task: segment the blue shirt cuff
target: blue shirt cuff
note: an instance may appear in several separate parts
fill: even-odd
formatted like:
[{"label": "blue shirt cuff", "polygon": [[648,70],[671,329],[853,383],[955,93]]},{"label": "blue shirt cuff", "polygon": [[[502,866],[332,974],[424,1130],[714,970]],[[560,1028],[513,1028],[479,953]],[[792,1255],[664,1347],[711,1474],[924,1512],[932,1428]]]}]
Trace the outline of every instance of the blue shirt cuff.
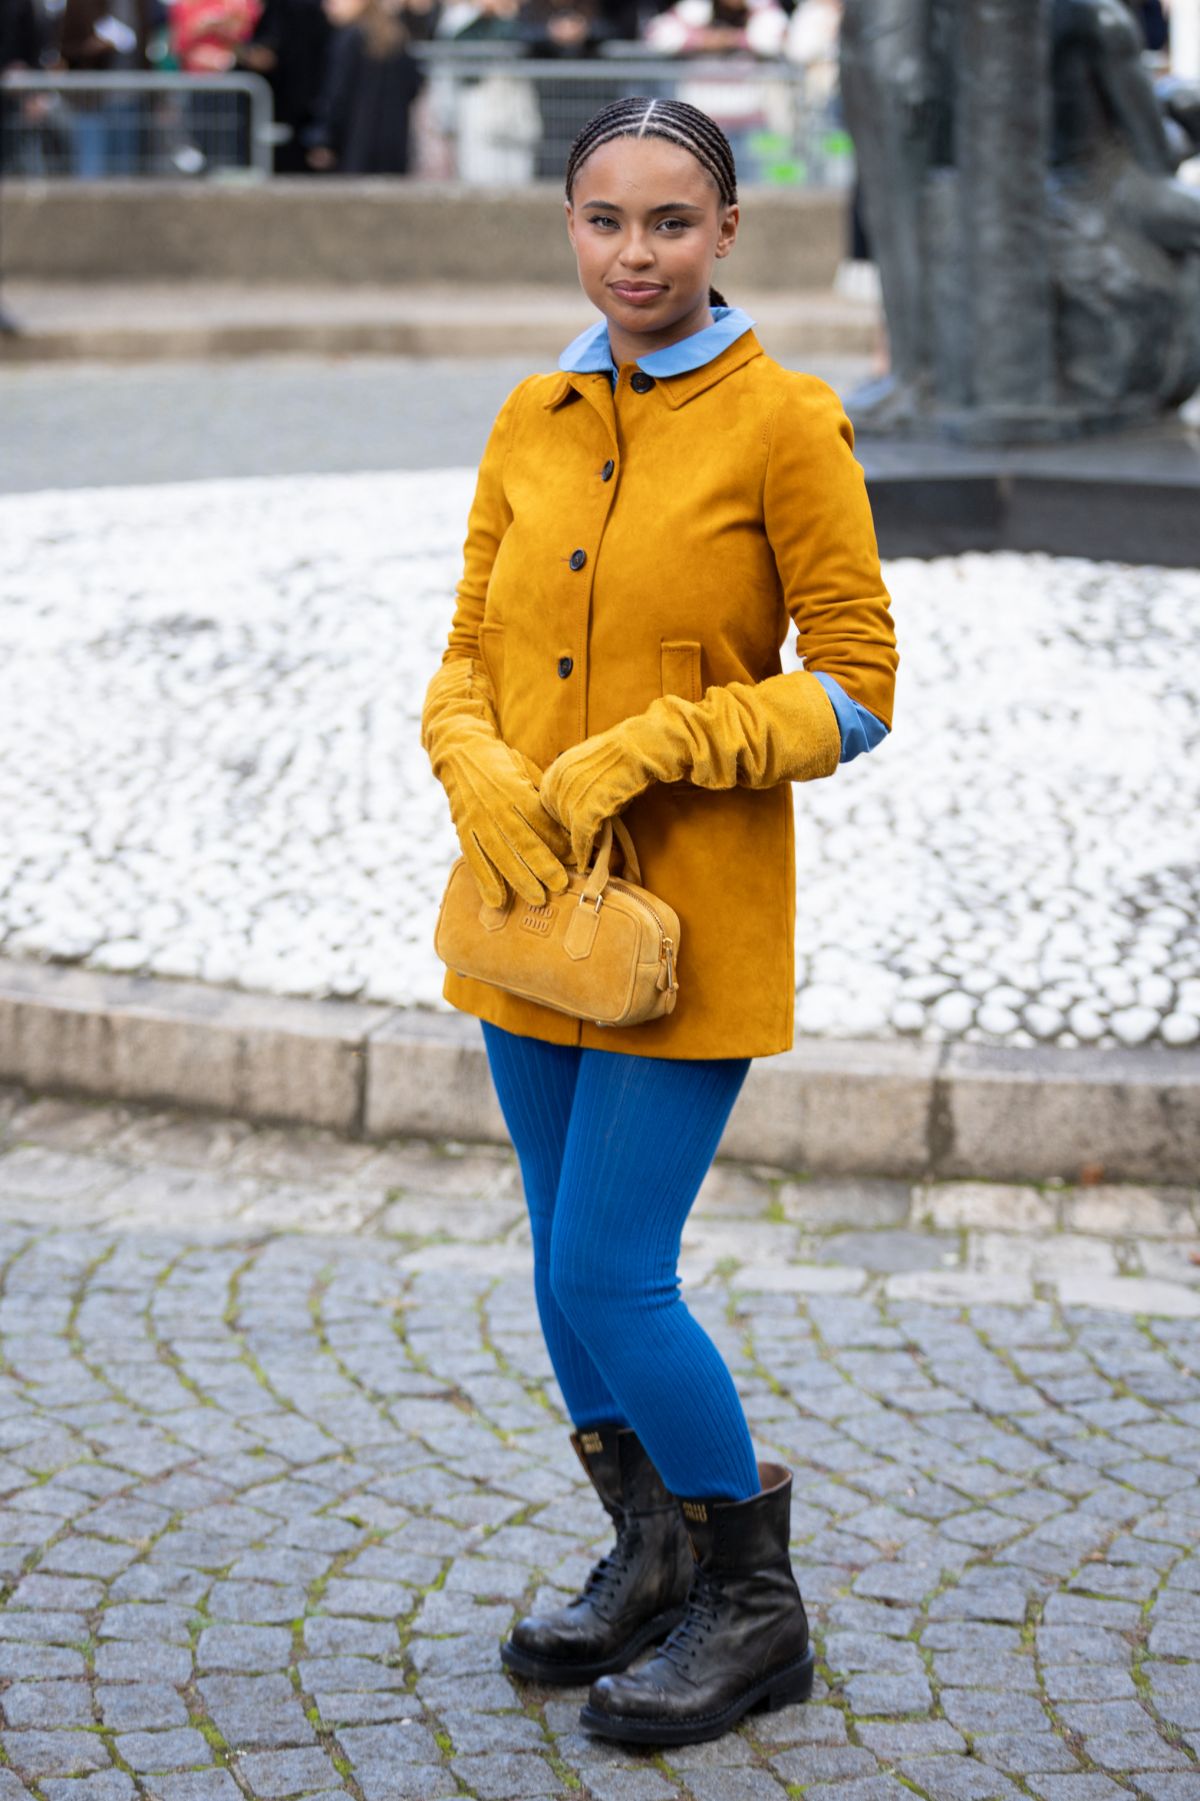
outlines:
[{"label": "blue shirt cuff", "polygon": [[842,744],[840,762],[845,763],[862,753],[870,751],[888,734],[888,727],[876,716],[851,699],[835,678],[826,674],[814,672],[818,681],[828,693],[837,718]]}]

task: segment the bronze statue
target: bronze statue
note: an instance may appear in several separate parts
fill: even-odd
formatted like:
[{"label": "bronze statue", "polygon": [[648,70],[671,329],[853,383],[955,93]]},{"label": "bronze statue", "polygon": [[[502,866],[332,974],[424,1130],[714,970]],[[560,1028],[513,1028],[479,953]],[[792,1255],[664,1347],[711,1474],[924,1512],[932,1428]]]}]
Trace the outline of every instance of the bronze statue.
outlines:
[{"label": "bronze statue", "polygon": [[854,136],[862,207],[881,286],[889,329],[891,371],[877,386],[869,402],[879,420],[905,421],[920,412],[925,402],[929,370],[929,319],[922,206],[927,176],[932,162],[932,0],[846,0],[842,17],[840,55],[843,105]]},{"label": "bronze statue", "polygon": [[1123,0],[846,0],[842,50],[843,99],[856,148],[865,221],[880,273],[892,352],[891,374],[853,397],[850,410],[863,427],[895,431],[938,429],[953,436],[992,441],[1046,440],[1151,418],[1182,402],[1200,383],[1200,195],[1174,179],[1179,162],[1200,149],[1200,94],[1178,83],[1157,92],[1142,59],[1140,29]]},{"label": "bronze statue", "polygon": [[1048,191],[1059,314],[1062,379],[1067,393],[1134,418],[1183,403],[1200,382],[1200,194],[1173,178],[1182,156],[1196,153],[1187,126],[1196,122],[1196,108],[1188,110],[1186,89],[1174,92],[1174,134],[1142,61],[1139,27],[1121,0],[1054,0],[1052,17],[1054,130]]}]

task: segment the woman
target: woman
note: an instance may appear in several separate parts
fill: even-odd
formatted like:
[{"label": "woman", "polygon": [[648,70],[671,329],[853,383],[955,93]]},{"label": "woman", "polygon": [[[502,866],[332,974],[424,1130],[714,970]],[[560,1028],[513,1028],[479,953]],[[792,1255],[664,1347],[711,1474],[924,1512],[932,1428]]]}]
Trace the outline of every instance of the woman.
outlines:
[{"label": "woman", "polygon": [[341,175],[403,175],[410,166],[410,113],[424,83],[424,74],[407,49],[408,33],[397,9],[387,0],[324,0],[325,12],[334,29],[328,50],[325,76],[312,121],[304,133],[308,166],[319,171],[335,171]]},{"label": "woman", "polygon": [[[676,1266],[683,1226],[750,1064],[792,1044],[795,883],[791,782],[823,776],[886,734],[897,658],[864,485],[840,403],[822,382],[786,371],[762,352],[749,318],[710,287],[714,263],[734,249],[739,213],[730,145],[709,117],[682,102],[628,99],[603,108],[575,140],[566,170],[566,221],[585,294],[604,316],[564,351],[558,374],[527,377],[502,406],[482,461],[448,648],[427,693],[422,732],[483,898],[498,905],[510,886],[534,908],[566,885],[565,859],[586,865],[602,820],[621,812],[640,855],[644,885],[670,902],[683,922],[678,1004],[667,1017],[620,1030],[596,1027],[449,972],[446,998],[481,1019],[496,1090],[519,1158],[532,1225],[538,1310],[581,1460],[617,1528],[617,1543],[566,1608],[522,1619],[501,1651],[508,1668],[544,1682],[592,1682],[582,1724],[607,1737],[668,1745],[718,1736],[751,1708],[807,1698],[814,1668],[805,1612],[788,1557],[791,1472],[758,1462],[730,1372],[679,1296]],[[807,668],[782,674],[779,653],[791,615]],[[640,1649],[666,1638],[640,1670],[626,1669]]]}]

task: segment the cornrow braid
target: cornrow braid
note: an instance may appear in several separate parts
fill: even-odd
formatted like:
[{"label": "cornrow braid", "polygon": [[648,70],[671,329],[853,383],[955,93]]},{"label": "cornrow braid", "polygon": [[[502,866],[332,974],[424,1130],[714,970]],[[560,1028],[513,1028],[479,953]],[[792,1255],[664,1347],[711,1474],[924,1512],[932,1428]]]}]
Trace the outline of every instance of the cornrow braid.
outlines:
[{"label": "cornrow braid", "polygon": [[[634,96],[613,101],[593,116],[574,139],[568,155],[565,174],[566,199],[571,200],[578,171],[589,156],[601,146],[617,138],[653,136],[675,143],[693,155],[715,182],[722,205],[737,203],[736,169],[732,149],[723,131],[706,113],[684,101]],[[726,305],[723,296],[714,288],[710,288],[709,304]]]}]

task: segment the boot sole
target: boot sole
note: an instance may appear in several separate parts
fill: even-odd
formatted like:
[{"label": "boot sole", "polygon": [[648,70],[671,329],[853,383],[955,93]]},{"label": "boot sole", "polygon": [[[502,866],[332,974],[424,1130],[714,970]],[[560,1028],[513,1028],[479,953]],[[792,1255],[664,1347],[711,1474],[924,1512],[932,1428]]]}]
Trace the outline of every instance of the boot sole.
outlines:
[{"label": "boot sole", "polygon": [[683,1617],[684,1610],[681,1606],[652,1618],[609,1657],[584,1663],[542,1658],[526,1652],[506,1641],[500,1647],[501,1661],[509,1671],[524,1678],[556,1686],[572,1686],[590,1683],[601,1675],[621,1673],[641,1650],[667,1636]]},{"label": "boot sole", "polygon": [[682,1720],[609,1714],[585,1704],[581,1710],[580,1725],[600,1737],[626,1742],[662,1745],[683,1745],[719,1738],[751,1710],[771,1711],[809,1699],[814,1685],[815,1649],[811,1644],[804,1657],[778,1670],[747,1690],[719,1713]]}]

